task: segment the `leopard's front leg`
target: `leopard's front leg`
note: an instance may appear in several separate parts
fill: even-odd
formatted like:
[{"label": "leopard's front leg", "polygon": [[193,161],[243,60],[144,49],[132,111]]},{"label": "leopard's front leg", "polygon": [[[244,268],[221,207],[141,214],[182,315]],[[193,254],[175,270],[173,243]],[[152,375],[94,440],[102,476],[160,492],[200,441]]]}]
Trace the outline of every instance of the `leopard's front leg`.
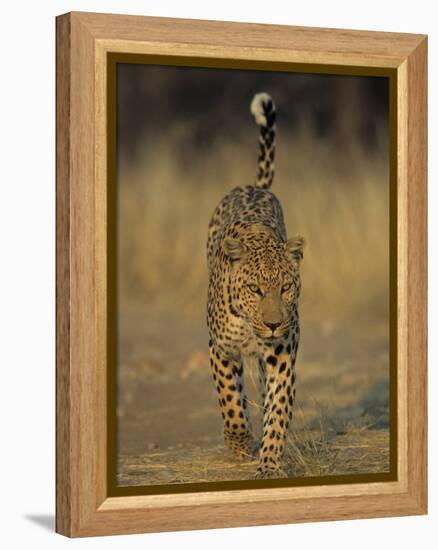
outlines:
[{"label": "leopard's front leg", "polygon": [[266,392],[264,404],[263,434],[260,455],[259,465],[257,469],[256,478],[268,478],[283,477],[284,473],[281,468],[281,460],[284,450],[285,441],[292,415],[292,411],[295,395],[295,372],[294,368],[297,344],[293,339],[280,343],[274,344],[266,348],[263,358],[265,364]]},{"label": "leopard's front leg", "polygon": [[224,425],[224,442],[234,455],[240,459],[253,457],[257,447],[252,436],[247,405],[247,400],[244,389],[243,364],[241,360],[227,355],[222,351],[210,340],[209,346],[210,360],[214,380],[218,394]]}]

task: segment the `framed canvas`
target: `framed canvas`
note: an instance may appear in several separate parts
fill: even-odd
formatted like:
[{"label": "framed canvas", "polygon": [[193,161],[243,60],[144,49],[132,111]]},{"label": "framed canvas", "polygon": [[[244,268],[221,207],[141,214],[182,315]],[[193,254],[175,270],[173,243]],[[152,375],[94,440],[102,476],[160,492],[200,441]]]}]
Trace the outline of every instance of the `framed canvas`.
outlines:
[{"label": "framed canvas", "polygon": [[81,13],[74,12],[57,17],[57,532],[70,537],[422,514],[427,513],[427,37],[419,35]]}]

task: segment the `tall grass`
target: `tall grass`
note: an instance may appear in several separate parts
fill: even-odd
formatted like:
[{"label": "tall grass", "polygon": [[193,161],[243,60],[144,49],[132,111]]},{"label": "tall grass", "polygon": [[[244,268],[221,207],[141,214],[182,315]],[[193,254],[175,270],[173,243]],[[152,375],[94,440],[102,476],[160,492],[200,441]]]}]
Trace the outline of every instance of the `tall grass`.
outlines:
[{"label": "tall grass", "polygon": [[[303,290],[301,307],[307,319],[328,324],[362,319],[386,322],[388,309],[389,177],[386,136],[382,133],[379,153],[367,153],[355,145],[339,151],[334,141],[324,141],[303,130],[298,137],[280,133],[278,140],[276,174],[272,190],[282,202],[289,236],[300,232],[307,240],[302,269]],[[119,274],[121,307],[136,304],[164,312],[174,310],[189,318],[204,317],[207,279],[206,262],[206,239],[208,222],[214,208],[223,195],[237,185],[252,184],[256,169],[257,144],[255,135],[236,135],[234,140],[224,141],[217,140],[210,146],[199,149],[186,143],[192,143],[190,127],[174,127],[171,134],[157,136],[142,143],[140,159],[134,162],[119,158]]]}]

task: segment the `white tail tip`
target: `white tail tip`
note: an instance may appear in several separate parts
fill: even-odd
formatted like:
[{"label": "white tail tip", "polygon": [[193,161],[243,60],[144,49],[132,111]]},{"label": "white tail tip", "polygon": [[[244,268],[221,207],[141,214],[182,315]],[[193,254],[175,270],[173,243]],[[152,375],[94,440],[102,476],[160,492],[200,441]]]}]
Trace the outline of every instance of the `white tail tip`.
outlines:
[{"label": "white tail tip", "polygon": [[260,93],[257,93],[254,97],[251,103],[250,108],[251,112],[253,115],[257,124],[261,126],[267,126],[267,121],[264,112],[264,105],[270,101],[274,105],[272,99],[270,95],[264,92]]}]

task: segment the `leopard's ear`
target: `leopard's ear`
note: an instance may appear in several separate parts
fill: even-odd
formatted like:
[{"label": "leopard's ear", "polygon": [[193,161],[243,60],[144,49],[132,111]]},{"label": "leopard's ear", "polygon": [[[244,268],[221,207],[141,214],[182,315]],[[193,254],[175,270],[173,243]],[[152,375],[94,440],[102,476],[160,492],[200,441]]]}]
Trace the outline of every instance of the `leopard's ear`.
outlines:
[{"label": "leopard's ear", "polygon": [[285,244],[286,249],[289,251],[294,259],[300,261],[303,257],[303,249],[305,245],[305,240],[302,236],[298,235],[297,236],[290,238]]},{"label": "leopard's ear", "polygon": [[225,254],[230,260],[235,261],[239,260],[243,258],[246,252],[246,247],[242,242],[237,239],[230,237],[225,237],[222,244],[223,249]]}]

